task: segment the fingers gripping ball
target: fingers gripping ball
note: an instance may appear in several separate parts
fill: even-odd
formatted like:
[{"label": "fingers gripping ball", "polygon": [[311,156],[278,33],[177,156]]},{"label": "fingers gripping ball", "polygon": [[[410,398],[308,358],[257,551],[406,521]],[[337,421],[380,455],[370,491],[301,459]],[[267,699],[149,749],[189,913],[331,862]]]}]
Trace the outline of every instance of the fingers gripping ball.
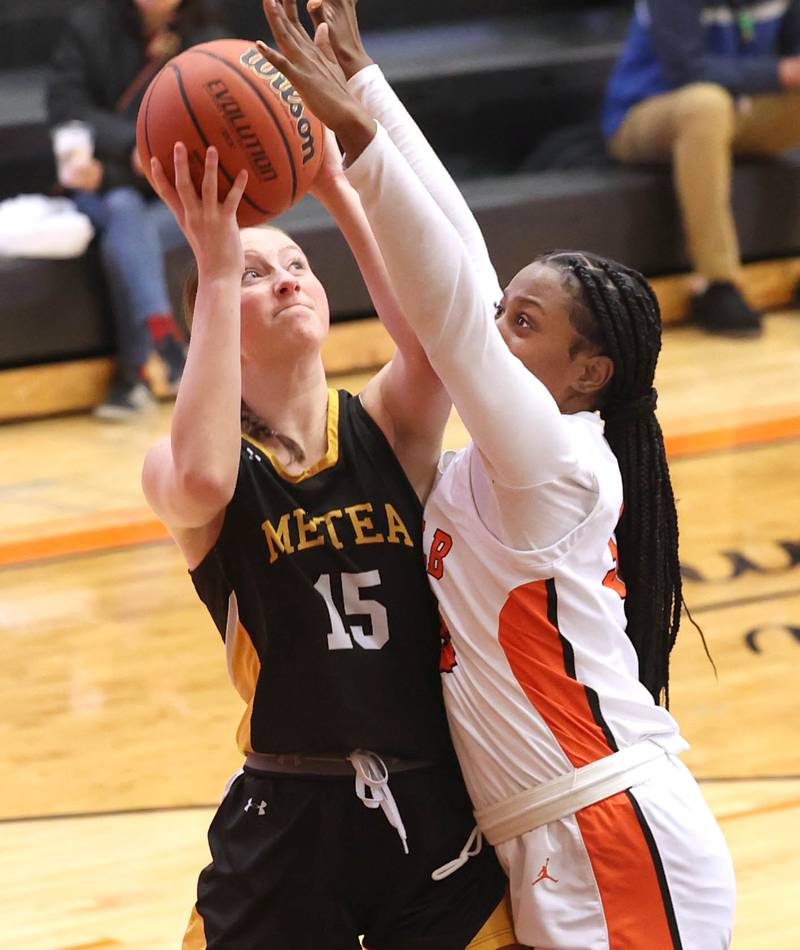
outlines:
[{"label": "fingers gripping ball", "polygon": [[150,177],[150,156],[158,157],[170,182],[174,180],[173,149],[175,141],[185,142],[193,182],[199,193],[203,175],[206,148],[213,144],[219,151],[219,196],[222,200],[242,167],[248,170],[248,182],[237,215],[240,226],[251,226],[275,217],[293,205],[310,187],[321,164],[324,140],[322,123],[310,113],[289,81],[269,63],[253,42],[227,38],[194,46],[169,61],[150,83],[142,102],[137,119],[137,148],[143,167]]}]

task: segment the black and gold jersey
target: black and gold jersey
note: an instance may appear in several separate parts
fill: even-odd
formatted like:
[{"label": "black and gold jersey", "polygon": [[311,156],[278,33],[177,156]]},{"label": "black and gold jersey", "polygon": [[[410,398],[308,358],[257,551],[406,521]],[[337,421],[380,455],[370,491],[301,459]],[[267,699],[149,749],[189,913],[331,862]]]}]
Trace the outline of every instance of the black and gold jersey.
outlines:
[{"label": "black and gold jersey", "polygon": [[440,759],[451,754],[438,670],[440,638],[437,606],[427,582],[422,549],[422,506],[383,434],[355,396],[331,390],[328,408],[328,453],[318,464],[297,477],[285,473],[266,447],[243,436],[238,481],[216,544],[192,573],[193,583],[225,640],[229,674],[247,706],[237,737],[242,752],[344,754],[358,748],[409,758]]}]

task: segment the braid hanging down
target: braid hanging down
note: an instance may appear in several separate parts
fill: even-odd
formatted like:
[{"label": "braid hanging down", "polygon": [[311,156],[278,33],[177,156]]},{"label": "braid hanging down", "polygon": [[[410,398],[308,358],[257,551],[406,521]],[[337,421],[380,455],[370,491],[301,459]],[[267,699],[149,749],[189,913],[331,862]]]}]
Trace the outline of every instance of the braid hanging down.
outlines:
[{"label": "braid hanging down", "polygon": [[575,303],[570,319],[576,331],[612,359],[615,368],[599,408],[605,423],[605,436],[618,461],[622,477],[624,508],[616,531],[620,572],[628,590],[625,603],[628,635],[639,658],[639,678],[657,701],[668,705],[669,654],[676,640],[683,600],[678,552],[678,521],[661,428],[655,414],[656,392],[653,386],[657,358],[661,347],[661,322],[658,302],[649,284],[639,273],[616,262],[590,254],[557,252],[540,257],[538,261],[558,270]]}]

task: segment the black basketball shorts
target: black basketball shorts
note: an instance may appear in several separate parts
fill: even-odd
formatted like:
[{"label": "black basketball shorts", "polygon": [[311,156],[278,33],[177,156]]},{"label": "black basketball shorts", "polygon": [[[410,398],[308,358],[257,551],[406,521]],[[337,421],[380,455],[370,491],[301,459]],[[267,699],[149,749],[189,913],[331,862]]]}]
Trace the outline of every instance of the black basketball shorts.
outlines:
[{"label": "black basketball shorts", "polygon": [[196,905],[183,950],[206,946],[212,950],[358,950],[360,933],[369,950],[463,950],[503,897],[507,882],[491,847],[484,842],[482,851],[445,879],[434,882],[430,873],[458,856],[475,824],[461,775],[450,765],[391,773],[390,785],[407,832],[409,853],[405,855],[400,838],[380,809],[367,809],[355,794],[354,777],[277,775],[248,769],[235,779],[208,829],[212,863],[200,873]]}]

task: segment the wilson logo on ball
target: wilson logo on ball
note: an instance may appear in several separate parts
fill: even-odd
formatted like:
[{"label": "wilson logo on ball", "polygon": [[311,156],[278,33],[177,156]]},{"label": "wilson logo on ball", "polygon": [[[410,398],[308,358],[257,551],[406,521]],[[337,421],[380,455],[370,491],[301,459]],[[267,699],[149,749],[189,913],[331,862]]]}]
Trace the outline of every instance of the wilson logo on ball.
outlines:
[{"label": "wilson logo on ball", "polygon": [[316,151],[313,131],[311,123],[304,113],[304,105],[298,93],[285,76],[269,63],[255,46],[244,52],[240,58],[242,65],[246,67],[268,82],[270,86],[282,101],[295,121],[297,133],[300,137],[304,165],[315,155]]},{"label": "wilson logo on ball", "polygon": [[265,149],[252,125],[238,102],[222,79],[213,79],[206,83],[205,87],[221,115],[229,126],[233,134],[249,157],[250,166],[262,181],[275,180],[277,173]]}]

